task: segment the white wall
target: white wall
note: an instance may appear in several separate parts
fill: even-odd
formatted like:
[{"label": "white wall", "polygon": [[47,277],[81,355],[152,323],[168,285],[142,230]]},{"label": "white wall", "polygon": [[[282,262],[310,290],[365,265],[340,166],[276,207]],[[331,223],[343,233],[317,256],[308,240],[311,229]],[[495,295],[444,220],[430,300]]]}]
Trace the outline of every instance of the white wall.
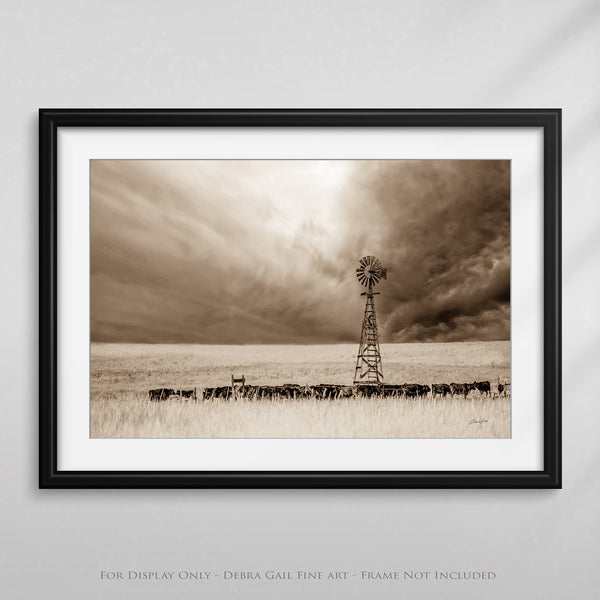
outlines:
[{"label": "white wall", "polygon": [[[597,364],[600,358],[600,322],[598,318],[600,251],[598,190],[600,186],[600,3],[593,1],[390,1],[340,2],[91,0],[77,3],[64,0],[51,2],[4,2],[0,7],[0,85],[3,112],[0,157],[2,247],[1,386],[4,418],[0,420],[2,468],[0,596],[8,598],[325,598],[597,598],[596,568],[600,547],[600,501]],[[564,355],[564,489],[551,491],[178,491],[39,491],[37,480],[37,107],[563,107]],[[491,584],[349,584],[253,583],[106,583],[99,580],[99,570],[243,570],[268,569],[314,569],[483,569],[497,572]]]}]

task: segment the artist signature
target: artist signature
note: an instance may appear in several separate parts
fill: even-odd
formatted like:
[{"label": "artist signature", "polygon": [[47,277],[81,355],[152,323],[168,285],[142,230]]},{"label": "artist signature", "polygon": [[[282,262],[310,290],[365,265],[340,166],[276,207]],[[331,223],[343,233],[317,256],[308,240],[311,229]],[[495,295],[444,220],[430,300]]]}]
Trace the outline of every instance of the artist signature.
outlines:
[{"label": "artist signature", "polygon": [[482,418],[478,419],[473,419],[468,423],[471,424],[481,424],[486,422],[489,420],[486,418]]}]

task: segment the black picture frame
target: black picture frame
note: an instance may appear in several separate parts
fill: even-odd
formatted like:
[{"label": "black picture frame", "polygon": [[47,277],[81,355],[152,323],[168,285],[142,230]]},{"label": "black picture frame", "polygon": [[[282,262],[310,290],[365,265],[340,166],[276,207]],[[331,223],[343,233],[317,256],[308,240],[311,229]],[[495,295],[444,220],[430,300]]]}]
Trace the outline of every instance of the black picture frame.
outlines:
[{"label": "black picture frame", "polygon": [[[555,109],[327,109],[202,110],[198,109],[39,109],[39,488],[561,488],[561,109]],[[70,127],[342,127],[347,128],[378,127],[463,127],[535,127],[543,129],[543,282],[543,334],[544,338],[543,371],[543,445],[544,467],[541,471],[314,471],[309,472],[287,471],[61,471],[57,469],[57,182],[57,135],[59,129]]]}]

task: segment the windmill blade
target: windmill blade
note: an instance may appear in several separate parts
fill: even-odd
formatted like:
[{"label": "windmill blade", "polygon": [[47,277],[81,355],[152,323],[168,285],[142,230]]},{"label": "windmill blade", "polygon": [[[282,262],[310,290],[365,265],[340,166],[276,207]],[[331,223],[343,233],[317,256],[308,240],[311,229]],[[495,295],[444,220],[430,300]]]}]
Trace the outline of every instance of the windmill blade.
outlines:
[{"label": "windmill blade", "polygon": [[381,261],[373,255],[369,255],[362,257],[359,261],[359,266],[355,272],[360,284],[366,287],[372,287],[380,282],[381,279],[387,279],[387,269],[383,267]]}]

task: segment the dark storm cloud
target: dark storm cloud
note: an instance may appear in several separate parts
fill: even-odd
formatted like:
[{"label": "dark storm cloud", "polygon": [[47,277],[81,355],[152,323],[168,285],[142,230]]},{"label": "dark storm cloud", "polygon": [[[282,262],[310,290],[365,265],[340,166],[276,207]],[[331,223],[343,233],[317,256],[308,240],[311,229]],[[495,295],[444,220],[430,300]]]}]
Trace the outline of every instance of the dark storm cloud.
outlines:
[{"label": "dark storm cloud", "polygon": [[351,233],[348,239],[362,242],[362,249],[381,257],[390,269],[384,292],[378,300],[384,323],[384,338],[390,341],[443,341],[509,338],[510,261],[510,174],[508,161],[387,161],[367,164],[355,177],[354,185],[365,192],[356,196],[353,213],[355,220],[361,215],[373,226],[361,236]]},{"label": "dark storm cloud", "polygon": [[364,297],[354,275],[357,259],[366,254],[376,254],[390,270],[376,300],[383,341],[448,341],[509,338],[509,162],[496,161],[92,161],[92,187],[92,340],[102,341],[194,342],[203,343],[317,343],[358,340]]}]

